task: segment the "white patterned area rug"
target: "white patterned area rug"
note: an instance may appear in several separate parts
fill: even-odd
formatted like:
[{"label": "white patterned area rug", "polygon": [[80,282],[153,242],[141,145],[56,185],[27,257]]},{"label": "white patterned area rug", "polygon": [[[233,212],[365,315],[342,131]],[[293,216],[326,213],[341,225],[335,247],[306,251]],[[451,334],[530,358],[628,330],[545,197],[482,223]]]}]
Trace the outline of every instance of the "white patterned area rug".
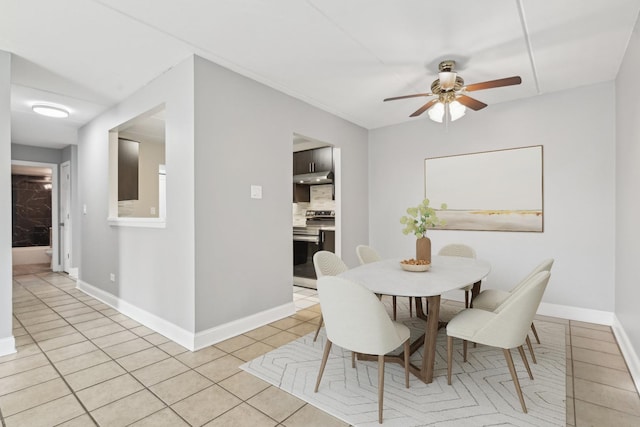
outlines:
[{"label": "white patterned area rug", "polygon": [[[530,380],[517,350],[512,353],[528,412],[523,414],[502,350],[479,345],[475,348],[470,344],[467,364],[462,362],[462,342],[454,339],[454,359],[452,385],[447,385],[446,332],[441,328],[438,337],[434,382],[427,385],[410,374],[410,389],[404,388],[404,368],[396,363],[386,363],[385,368],[384,409],[384,425],[389,426],[566,426],[566,407],[565,328],[563,324],[535,321],[542,344],[536,344],[532,337],[537,364],[533,364],[527,350],[534,380]],[[312,333],[240,366],[246,371],[352,425],[359,426],[378,426],[377,401],[377,362],[357,361],[355,370],[351,366],[351,354],[334,344],[317,394],[313,392],[326,340],[323,328],[315,344]],[[403,321],[418,334],[424,330],[424,322],[411,318]],[[422,358],[422,349],[412,355],[411,361],[418,366]]]}]

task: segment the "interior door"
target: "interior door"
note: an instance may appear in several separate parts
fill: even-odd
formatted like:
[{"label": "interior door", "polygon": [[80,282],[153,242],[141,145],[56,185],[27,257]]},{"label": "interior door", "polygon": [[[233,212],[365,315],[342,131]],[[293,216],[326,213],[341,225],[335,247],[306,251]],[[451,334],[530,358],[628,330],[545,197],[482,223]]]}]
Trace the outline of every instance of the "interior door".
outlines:
[{"label": "interior door", "polygon": [[70,191],[71,187],[70,168],[70,162],[65,162],[61,165],[60,180],[60,192],[59,196],[60,200],[60,225],[61,245],[60,245],[62,257],[61,263],[62,265],[63,271],[68,273],[71,266],[71,209]]}]

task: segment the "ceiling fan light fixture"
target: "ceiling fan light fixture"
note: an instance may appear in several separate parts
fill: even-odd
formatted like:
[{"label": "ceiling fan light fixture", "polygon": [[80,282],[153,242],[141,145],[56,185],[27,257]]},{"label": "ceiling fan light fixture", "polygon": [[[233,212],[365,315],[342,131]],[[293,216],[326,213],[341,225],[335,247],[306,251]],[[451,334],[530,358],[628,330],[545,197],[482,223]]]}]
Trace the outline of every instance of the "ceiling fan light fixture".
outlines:
[{"label": "ceiling fan light fixture", "polygon": [[448,108],[449,116],[449,120],[452,122],[464,116],[466,112],[466,107],[457,101],[448,102],[444,103],[441,101],[435,104],[428,111],[429,118],[433,121],[441,123],[445,120],[446,112]]},{"label": "ceiling fan light fixture", "polygon": [[439,75],[440,86],[442,90],[447,91],[451,90],[454,88],[456,81],[457,73],[448,71],[440,72]]},{"label": "ceiling fan light fixture", "polygon": [[44,104],[32,104],[32,110],[36,113],[49,117],[58,118],[65,118],[69,117],[69,111],[62,107]]},{"label": "ceiling fan light fixture", "polygon": [[454,121],[460,118],[465,115],[466,111],[466,107],[464,105],[457,101],[452,101],[449,105],[449,109],[450,113],[451,121]]},{"label": "ceiling fan light fixture", "polygon": [[440,123],[444,122],[443,121],[445,111],[443,102],[437,102],[434,106],[429,109],[428,112],[429,118],[433,121]]}]

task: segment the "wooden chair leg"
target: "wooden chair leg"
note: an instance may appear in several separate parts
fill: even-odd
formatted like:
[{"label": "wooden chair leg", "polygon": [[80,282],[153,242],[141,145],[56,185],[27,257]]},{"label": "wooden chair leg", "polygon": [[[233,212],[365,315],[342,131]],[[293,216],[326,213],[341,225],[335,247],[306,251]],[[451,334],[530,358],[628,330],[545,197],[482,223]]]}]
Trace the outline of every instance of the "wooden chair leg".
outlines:
[{"label": "wooden chair leg", "polygon": [[409,377],[410,355],[410,339],[407,339],[404,344],[404,353],[405,375],[405,382],[406,388],[409,388]]},{"label": "wooden chair leg", "polygon": [[397,297],[396,296],[392,296],[393,312],[393,320],[396,320],[397,314],[397,310],[396,301]]},{"label": "wooden chair leg", "polygon": [[528,335],[526,337],[526,343],[528,347],[534,364],[538,364],[537,363],[533,348],[531,341]]},{"label": "wooden chair leg", "polygon": [[465,308],[469,308],[469,291],[465,291]]},{"label": "wooden chair leg", "polygon": [[410,317],[413,317],[413,309],[412,311],[413,305],[413,297],[409,297],[409,307]]},{"label": "wooden chair leg", "polygon": [[503,350],[513,381],[524,413],[528,413],[526,407],[520,386],[520,384],[516,373],[511,354],[509,349],[503,349]]},{"label": "wooden chair leg", "polygon": [[356,354],[355,352],[351,352],[352,364],[352,368],[353,368],[357,367],[355,366]]},{"label": "wooden chair leg", "polygon": [[384,355],[379,355],[378,358],[378,395],[379,417],[379,423],[382,424],[383,420],[383,411],[384,377]]},{"label": "wooden chair leg", "polygon": [[539,345],[541,343],[537,332],[535,326],[533,322],[531,324],[531,329],[533,332],[536,339],[536,341]]},{"label": "wooden chair leg", "polygon": [[314,392],[317,392],[318,390],[325,366],[332,346],[332,342],[328,340],[327,340],[324,351],[322,360],[315,387]]},{"label": "wooden chair leg", "polygon": [[323,317],[321,313],[317,329],[314,337],[313,342],[316,342],[318,335],[323,324]]},{"label": "wooden chair leg", "polygon": [[447,377],[448,385],[451,385],[452,365],[453,342],[453,337],[449,336],[447,338]]},{"label": "wooden chair leg", "polygon": [[467,362],[467,354],[468,342],[465,340],[463,340],[463,361],[466,362]]},{"label": "wooden chair leg", "polygon": [[524,350],[523,346],[519,346],[518,349],[524,364],[531,380],[533,380],[534,379],[527,359],[526,354]]}]

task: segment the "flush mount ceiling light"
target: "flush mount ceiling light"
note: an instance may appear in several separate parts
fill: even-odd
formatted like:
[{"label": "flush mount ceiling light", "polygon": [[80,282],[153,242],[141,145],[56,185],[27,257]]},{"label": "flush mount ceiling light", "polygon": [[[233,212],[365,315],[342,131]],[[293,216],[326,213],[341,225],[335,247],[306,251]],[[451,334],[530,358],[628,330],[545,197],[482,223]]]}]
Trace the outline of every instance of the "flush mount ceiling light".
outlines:
[{"label": "flush mount ceiling light", "polygon": [[61,118],[65,118],[69,117],[69,111],[64,108],[58,106],[54,106],[45,104],[35,104],[32,106],[32,110],[37,113],[48,117]]}]

